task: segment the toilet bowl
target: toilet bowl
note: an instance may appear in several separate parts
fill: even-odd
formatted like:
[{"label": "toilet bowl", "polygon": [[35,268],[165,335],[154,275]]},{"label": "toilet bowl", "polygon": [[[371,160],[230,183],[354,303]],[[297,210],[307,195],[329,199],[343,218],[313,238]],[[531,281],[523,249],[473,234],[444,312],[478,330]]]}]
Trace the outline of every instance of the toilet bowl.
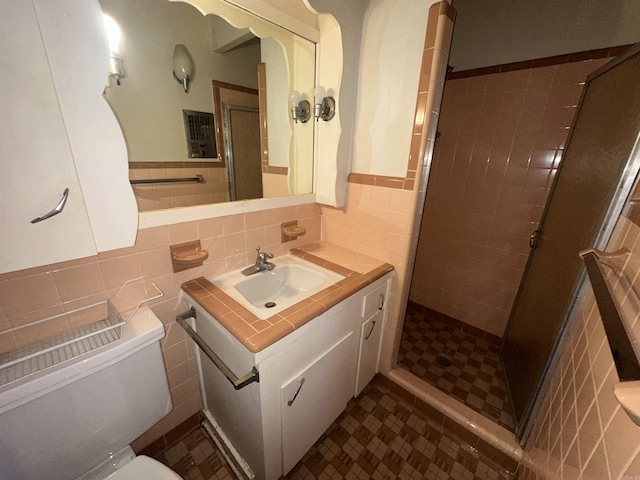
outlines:
[{"label": "toilet bowl", "polygon": [[144,455],[137,456],[129,445],[121,451],[113,455],[109,459],[78,478],[77,480],[183,480],[178,474],[163,464],[156,460]]},{"label": "toilet bowl", "polygon": [[148,307],[141,307],[130,321],[124,325],[119,339],[90,352],[41,370],[0,387],[0,477],[15,480],[94,480],[98,479],[177,480],[182,478],[167,467],[148,457],[135,455],[129,444],[171,411],[172,404],[160,346],[164,331],[162,323]]},{"label": "toilet bowl", "polygon": [[138,456],[108,477],[109,480],[181,480],[181,477],[161,463],[147,456]]}]

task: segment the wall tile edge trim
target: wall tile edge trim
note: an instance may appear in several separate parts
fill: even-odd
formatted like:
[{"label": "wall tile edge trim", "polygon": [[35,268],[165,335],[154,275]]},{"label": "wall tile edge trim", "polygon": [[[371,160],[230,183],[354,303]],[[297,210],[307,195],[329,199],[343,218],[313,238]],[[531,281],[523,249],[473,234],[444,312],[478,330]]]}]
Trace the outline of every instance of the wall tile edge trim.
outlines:
[{"label": "wall tile edge trim", "polygon": [[[433,54],[433,50],[437,36],[444,34],[438,28],[439,16],[445,16],[450,23],[455,23],[456,11],[447,1],[442,1],[432,5],[429,10],[426,33],[425,46],[423,57],[431,55],[432,61],[427,65],[422,65],[416,103],[420,101],[420,92],[426,92],[433,73],[431,69],[436,60]],[[418,158],[418,152],[421,141],[414,142],[412,138],[407,171],[404,177],[399,177],[357,173],[350,173],[347,182],[386,187],[403,190],[414,190],[416,183],[416,162],[411,160]],[[422,135],[426,135],[423,124],[416,120],[413,130],[415,136],[419,136],[422,140]],[[415,134],[416,129],[423,133]]]},{"label": "wall tile edge trim", "polygon": [[528,60],[459,71],[453,71],[447,74],[447,80],[466,78],[497,73],[501,73],[525,69],[556,65],[618,56],[634,45],[621,45],[608,48],[596,49]]}]

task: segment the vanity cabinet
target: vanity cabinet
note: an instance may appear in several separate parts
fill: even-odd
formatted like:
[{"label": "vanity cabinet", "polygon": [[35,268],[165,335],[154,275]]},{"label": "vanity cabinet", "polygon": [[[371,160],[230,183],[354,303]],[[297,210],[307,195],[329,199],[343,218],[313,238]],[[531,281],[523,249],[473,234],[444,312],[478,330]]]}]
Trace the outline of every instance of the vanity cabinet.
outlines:
[{"label": "vanity cabinet", "polygon": [[[0,177],[0,273],[89,256],[101,251],[133,245],[137,229],[137,207],[128,181],[126,147],[115,118],[102,97],[108,69],[108,53],[99,4],[95,1],[62,0],[54,2],[36,0],[27,2],[0,2],[0,56],[3,93],[0,97],[0,110],[3,114],[3,123],[0,129],[0,166],[2,173]],[[68,196],[62,212],[43,221],[31,223],[56,208],[66,191]]]},{"label": "vanity cabinet", "polygon": [[[195,309],[197,318],[189,320],[194,329],[236,376],[241,377],[255,366],[259,372],[259,381],[237,390],[199,348],[196,355],[200,373],[205,416],[216,432],[237,454],[240,464],[246,463],[258,479],[272,480],[287,474],[341,413],[356,390],[356,377],[361,390],[375,375],[386,306],[379,307],[380,293],[386,294],[391,277],[389,273],[258,353],[252,353],[196,302],[186,295],[187,300]],[[363,322],[363,308],[370,303],[373,313]],[[363,340],[361,332],[368,333],[374,321],[375,327],[368,340]],[[368,295],[375,295],[376,303],[367,302]]]}]

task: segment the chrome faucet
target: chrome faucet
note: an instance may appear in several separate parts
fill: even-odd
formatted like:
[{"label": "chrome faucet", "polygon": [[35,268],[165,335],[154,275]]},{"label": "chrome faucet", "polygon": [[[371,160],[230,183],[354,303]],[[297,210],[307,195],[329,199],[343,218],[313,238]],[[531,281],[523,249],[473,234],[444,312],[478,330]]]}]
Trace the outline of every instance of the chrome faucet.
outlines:
[{"label": "chrome faucet", "polygon": [[244,269],[241,273],[246,276],[250,275],[266,270],[271,271],[276,265],[267,260],[273,258],[273,254],[268,253],[260,252],[260,246],[256,247],[257,255],[255,264],[248,267]]}]

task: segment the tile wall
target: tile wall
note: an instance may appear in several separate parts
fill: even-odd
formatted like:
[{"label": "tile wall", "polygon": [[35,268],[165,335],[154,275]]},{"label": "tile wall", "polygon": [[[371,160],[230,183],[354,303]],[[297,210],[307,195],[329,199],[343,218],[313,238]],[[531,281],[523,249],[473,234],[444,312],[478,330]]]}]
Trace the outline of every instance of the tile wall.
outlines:
[{"label": "tile wall", "polygon": [[422,223],[410,295],[411,300],[498,336],[503,334],[529,253],[529,236],[537,227],[558,165],[586,75],[604,63],[605,58],[447,80],[444,92]]},{"label": "tile wall", "polygon": [[190,178],[200,175],[205,179],[203,183],[191,183],[136,185],[133,188],[137,203],[139,212],[224,202],[229,201],[227,171],[226,167],[212,166],[207,162],[172,164],[168,168],[157,162],[151,167],[143,168],[130,168],[130,179],[147,179]]},{"label": "tile wall", "polygon": [[[582,479],[605,480],[634,480],[640,478],[640,426],[634,424],[616,401],[613,392],[613,387],[619,380],[590,284],[587,282],[580,295],[578,303],[571,318],[563,352],[554,373],[524,456],[520,480]],[[622,215],[606,250],[613,251],[624,246],[630,249],[631,257],[624,271],[637,290],[640,285],[640,228]],[[634,294],[618,296],[630,325],[637,332],[640,306]]]},{"label": "tile wall", "polygon": [[347,205],[341,209],[323,206],[322,227],[324,240],[393,265],[395,269],[394,279],[388,305],[388,315],[381,363],[383,371],[391,368],[394,350],[394,339],[398,334],[401,314],[403,310],[402,297],[403,280],[408,272],[409,254],[415,217],[415,193],[407,190],[354,183],[348,183]]},{"label": "tile wall", "polygon": [[[166,335],[161,343],[174,407],[172,412],[134,443],[135,448],[140,449],[178,425],[202,407],[192,343],[175,321],[175,316],[186,309],[179,295],[180,285],[184,282],[200,276],[208,277],[249,265],[255,261],[255,246],[260,245],[264,251],[279,255],[303,244],[321,240],[321,207],[316,204],[295,206],[140,230],[135,246],[77,260],[0,275],[0,353],[8,351],[47,337],[102,318],[103,309],[91,310],[87,314],[64,316],[54,321],[29,327],[31,322],[105,300],[113,295],[122,283],[128,279],[146,276],[156,283],[164,293],[164,297],[151,303],[151,307],[165,325]],[[172,272],[169,250],[169,245],[199,238],[210,254],[203,266],[176,273]],[[306,229],[307,233],[296,240],[281,244],[280,223],[298,219],[298,224]]]}]

